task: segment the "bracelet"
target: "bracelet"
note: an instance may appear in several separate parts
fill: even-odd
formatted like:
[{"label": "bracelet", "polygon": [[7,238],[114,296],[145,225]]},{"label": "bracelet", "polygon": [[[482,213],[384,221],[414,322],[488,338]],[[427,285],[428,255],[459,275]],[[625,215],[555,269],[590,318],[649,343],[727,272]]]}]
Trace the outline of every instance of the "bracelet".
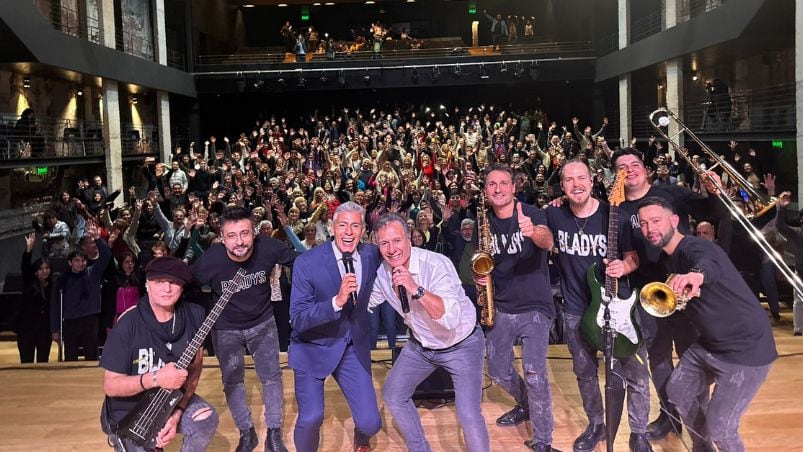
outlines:
[{"label": "bracelet", "polygon": [[145,391],[148,389],[144,386],[143,379],[143,378],[145,374],[140,374],[139,383],[143,391]]},{"label": "bracelet", "polygon": [[152,387],[158,387],[157,380],[157,372],[155,369],[152,373]]}]

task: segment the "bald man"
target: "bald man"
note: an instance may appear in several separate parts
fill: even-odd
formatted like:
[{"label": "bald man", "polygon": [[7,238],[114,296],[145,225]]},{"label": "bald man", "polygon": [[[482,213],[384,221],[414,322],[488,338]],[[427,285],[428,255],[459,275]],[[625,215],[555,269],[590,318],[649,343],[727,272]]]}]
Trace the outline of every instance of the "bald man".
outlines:
[{"label": "bald man", "polygon": [[715,229],[711,222],[703,221],[697,224],[696,231],[696,235],[701,238],[710,241],[715,241]]}]

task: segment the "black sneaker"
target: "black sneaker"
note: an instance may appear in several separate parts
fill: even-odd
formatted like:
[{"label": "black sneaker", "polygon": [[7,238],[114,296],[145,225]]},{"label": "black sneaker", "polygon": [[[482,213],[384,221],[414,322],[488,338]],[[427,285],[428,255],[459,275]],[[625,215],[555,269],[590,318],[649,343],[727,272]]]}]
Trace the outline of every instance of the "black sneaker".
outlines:
[{"label": "black sneaker", "polygon": [[598,443],[606,439],[607,435],[604,424],[589,424],[585,431],[579,436],[578,436],[573,445],[574,452],[583,452],[592,451]]},{"label": "black sneaker", "polygon": [[793,336],[803,336],[803,332],[799,331],[795,331],[793,334]]},{"label": "black sneaker", "polygon": [[559,450],[551,447],[551,445],[542,443],[540,442],[536,442],[534,439],[524,441],[524,445],[530,449],[539,452],[562,452]]},{"label": "black sneaker", "polygon": [[284,446],[281,430],[280,428],[268,428],[265,443],[265,452],[288,452],[288,449]]},{"label": "black sneaker", "polygon": [[258,437],[254,427],[253,426],[248,430],[240,430],[240,437],[239,442],[235,450],[237,452],[251,452],[257,447],[258,443]]},{"label": "black sneaker", "polygon": [[650,444],[646,434],[641,434],[631,433],[629,439],[629,447],[631,452],[652,452],[653,450]]},{"label": "black sneaker", "polygon": [[529,414],[529,410],[517,404],[514,408],[501,416],[496,420],[496,424],[500,426],[513,426],[518,425],[530,419]]},{"label": "black sneaker", "polygon": [[[659,417],[649,424],[647,428],[646,436],[649,441],[656,441],[665,438],[669,433],[674,432],[680,435],[682,429],[682,425],[681,423],[670,418],[666,413],[662,411],[659,416]],[[676,412],[672,415],[677,418]]]}]

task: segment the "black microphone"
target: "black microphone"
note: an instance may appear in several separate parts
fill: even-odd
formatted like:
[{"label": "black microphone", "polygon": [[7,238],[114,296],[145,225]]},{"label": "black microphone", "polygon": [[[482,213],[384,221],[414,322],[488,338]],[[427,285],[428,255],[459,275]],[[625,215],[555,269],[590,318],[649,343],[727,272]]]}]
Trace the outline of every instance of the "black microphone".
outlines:
[{"label": "black microphone", "polygon": [[[353,263],[352,252],[343,252],[342,255],[342,259],[346,273],[355,273]],[[352,303],[355,304],[357,303],[356,292],[351,292],[349,297]]]},{"label": "black microphone", "polygon": [[409,313],[410,309],[409,304],[406,288],[405,287],[400,285],[398,288],[399,292],[399,296],[401,303],[403,313]]}]

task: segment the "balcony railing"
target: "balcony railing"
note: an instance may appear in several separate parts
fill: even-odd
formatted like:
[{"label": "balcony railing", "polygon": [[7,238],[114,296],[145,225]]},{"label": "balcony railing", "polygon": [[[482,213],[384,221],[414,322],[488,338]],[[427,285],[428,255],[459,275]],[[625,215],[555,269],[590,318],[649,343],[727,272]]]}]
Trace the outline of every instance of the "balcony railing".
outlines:
[{"label": "balcony railing", "polygon": [[657,33],[661,32],[664,28],[663,14],[661,10],[657,10],[641,18],[634,20],[631,25],[630,38],[630,43],[632,44]]},{"label": "balcony railing", "polygon": [[150,155],[159,153],[159,132],[157,126],[150,124],[121,124],[122,155]]},{"label": "balcony railing", "polygon": [[116,37],[116,41],[117,49],[141,58],[152,61],[154,56],[153,45],[152,41],[143,37],[124,30],[117,30]]},{"label": "balcony railing", "polygon": [[698,0],[694,2],[691,0],[684,0],[684,6],[688,4],[688,18],[692,18],[697,16],[711,11],[721,6],[727,0]]},{"label": "balcony railing", "polygon": [[0,159],[27,159],[95,156],[104,154],[102,127],[101,122],[83,122],[52,118],[38,118],[32,123],[21,120],[18,115],[7,113],[0,113]]},{"label": "balcony railing", "polygon": [[186,65],[185,58],[184,54],[176,50],[167,47],[167,66],[184,71],[186,70]]},{"label": "balcony railing", "polygon": [[796,130],[795,113],[795,86],[791,84],[786,84],[742,90],[732,90],[726,95],[710,95],[704,98],[685,100],[685,122],[694,131],[702,133],[735,132],[739,133],[752,132],[792,132]]},{"label": "balcony railing", "polygon": [[[594,52],[590,41],[577,41],[575,42],[545,42],[508,45],[501,46],[499,51],[494,51],[488,47],[473,48],[465,47],[453,47],[410,49],[384,49],[379,55],[384,60],[399,60],[446,57],[451,58],[467,58],[477,56],[489,56],[498,55],[507,56],[540,54],[568,56],[573,55],[590,55]],[[198,64],[205,65],[279,64],[296,61],[294,57],[288,58],[288,54],[282,52],[254,51],[222,55],[202,55],[198,57]],[[378,55],[369,50],[361,50],[352,52],[336,52],[333,60],[342,61],[367,61],[378,58]],[[307,61],[325,61],[332,58],[332,54],[321,53],[307,54]]]},{"label": "balcony railing", "polygon": [[39,0],[34,2],[42,13],[49,21],[55,29],[67,34],[89,40],[89,41],[100,44],[102,37],[102,29],[98,19],[94,17],[83,15],[78,11],[64,6],[54,9],[51,4]]}]

